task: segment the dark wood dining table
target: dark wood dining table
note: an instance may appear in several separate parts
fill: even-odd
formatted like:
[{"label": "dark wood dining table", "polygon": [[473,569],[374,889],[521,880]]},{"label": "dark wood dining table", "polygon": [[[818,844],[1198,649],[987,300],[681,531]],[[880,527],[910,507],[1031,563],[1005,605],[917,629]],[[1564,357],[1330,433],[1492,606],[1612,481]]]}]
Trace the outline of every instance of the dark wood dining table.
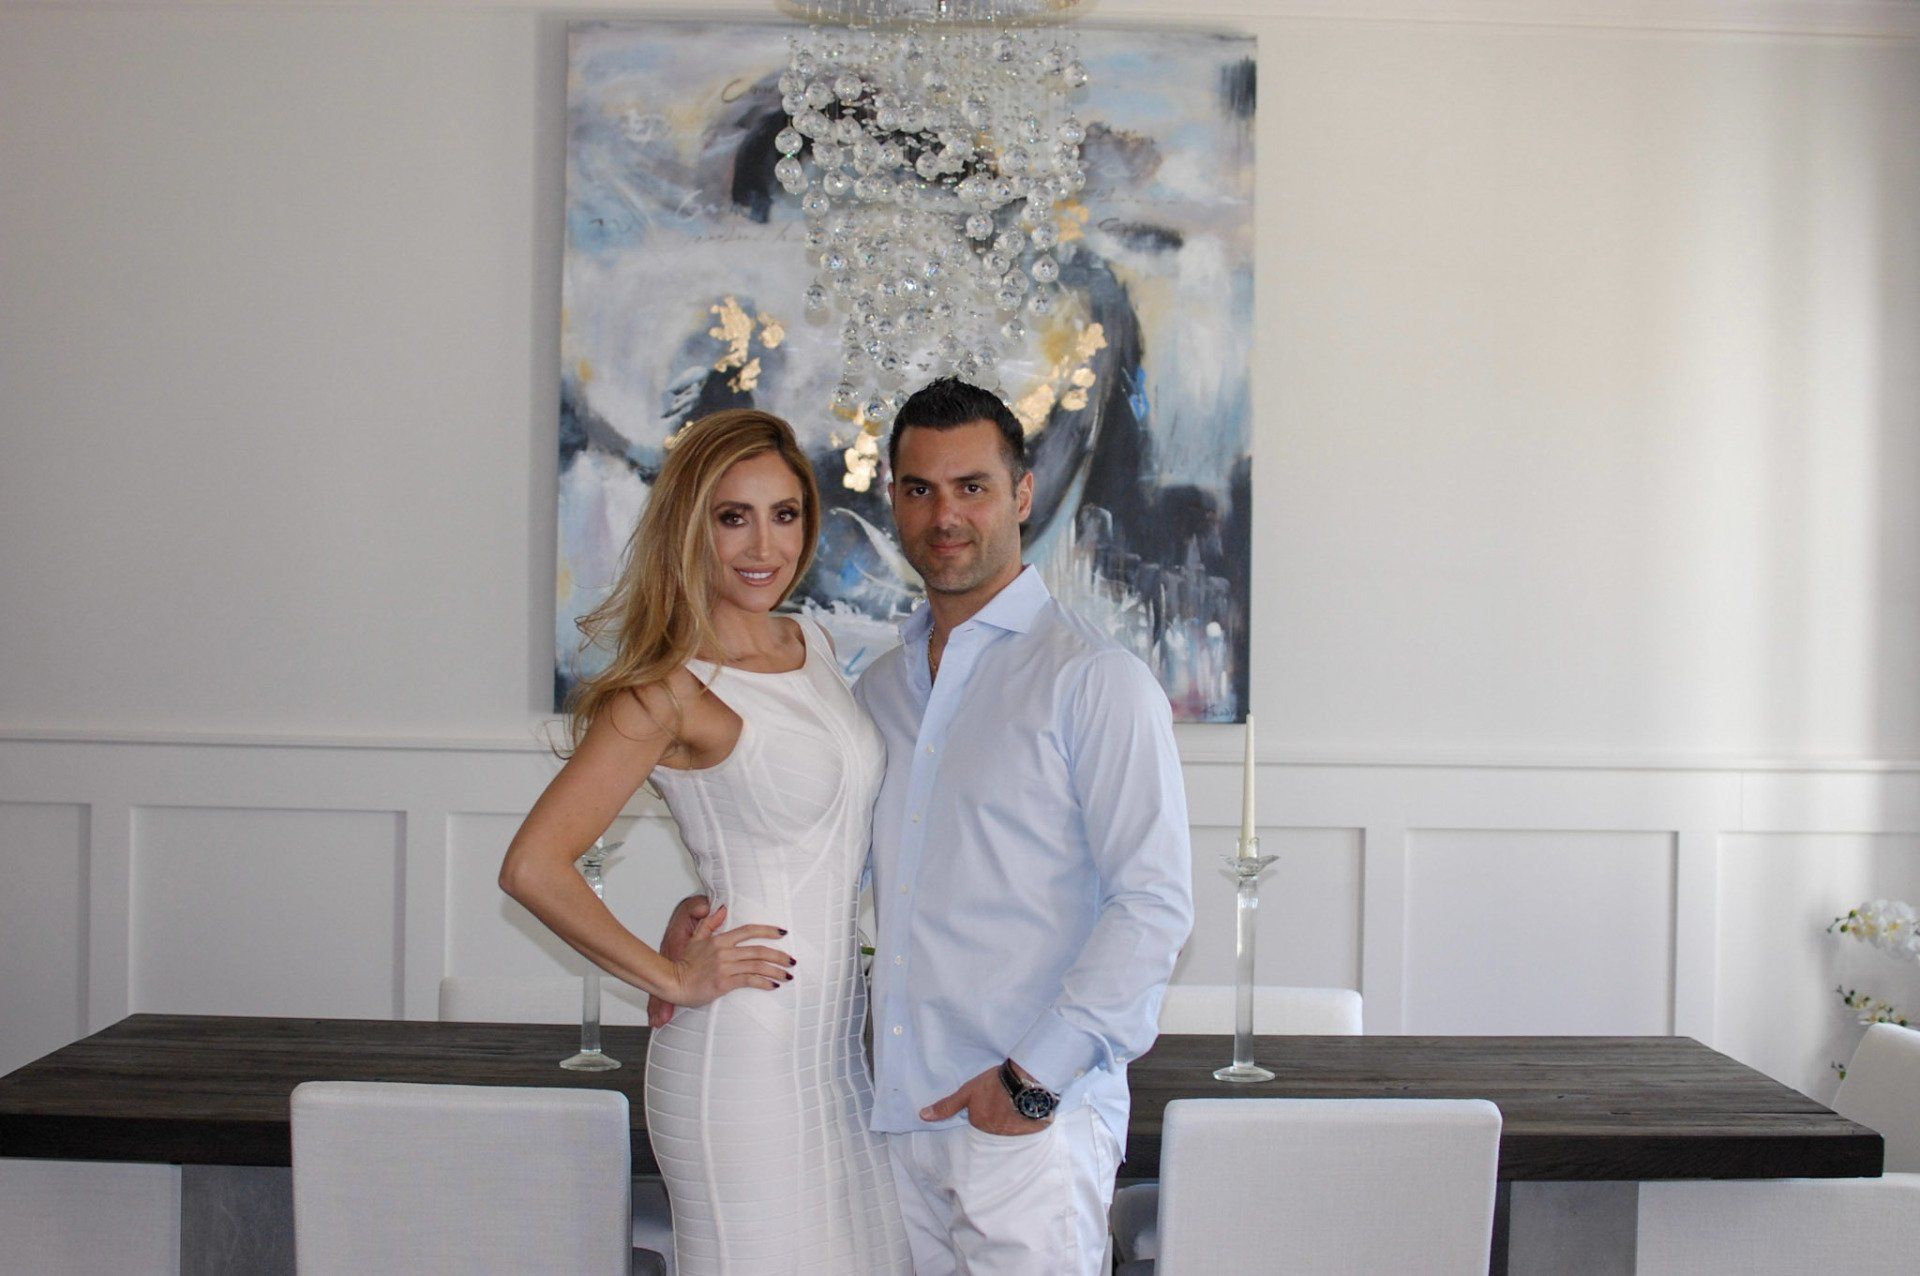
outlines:
[{"label": "dark wood dining table", "polygon": [[[1157,1175],[1163,1110],[1173,1099],[1283,1097],[1469,1097],[1491,1099],[1502,1111],[1499,1175],[1502,1181],[1873,1177],[1882,1171],[1882,1138],[1793,1090],[1691,1039],[1666,1037],[1260,1037],[1254,1056],[1276,1075],[1270,1083],[1232,1084],[1214,1080],[1211,1071],[1231,1054],[1229,1037],[1166,1035],[1130,1067],[1133,1104],[1124,1174]],[[604,1088],[628,1094],[635,1173],[654,1168],[644,1122],[645,1028],[604,1027],[603,1048],[627,1066],[601,1074],[564,1071],[556,1063],[578,1047],[578,1028],[566,1026],[136,1014],[0,1078],[0,1157],[166,1162],[187,1166],[284,1167],[290,1164],[289,1096],[305,1080],[332,1079]]]},{"label": "dark wood dining table", "polygon": [[[1492,1100],[1504,1115],[1499,1170],[1502,1180],[1541,1180],[1870,1176],[1881,1172],[1881,1138],[1803,1095],[1686,1037],[1260,1037],[1255,1057],[1276,1074],[1272,1082],[1230,1085],[1210,1075],[1231,1054],[1227,1037],[1167,1035],[1130,1067],[1133,1102],[1126,1170],[1139,1177],[1156,1175],[1165,1104],[1184,1097],[1477,1097]],[[653,1169],[642,1102],[646,1028],[603,1027],[604,1049],[627,1066],[605,1073],[568,1072],[555,1065],[577,1048],[577,1028],[565,1026],[137,1014],[0,1078],[0,1156],[268,1166],[290,1164],[289,1095],[301,1081],[321,1078],[615,1089],[630,1097],[635,1172]]]}]

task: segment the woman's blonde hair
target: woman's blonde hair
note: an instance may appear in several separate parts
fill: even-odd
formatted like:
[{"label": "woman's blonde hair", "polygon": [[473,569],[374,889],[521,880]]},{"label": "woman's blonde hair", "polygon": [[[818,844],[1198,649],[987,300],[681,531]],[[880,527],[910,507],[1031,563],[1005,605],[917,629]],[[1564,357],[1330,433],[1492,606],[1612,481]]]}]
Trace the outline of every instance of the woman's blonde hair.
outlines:
[{"label": "woman's blonde hair", "polygon": [[620,579],[602,604],[576,622],[584,637],[580,648],[612,646],[614,656],[606,669],[580,682],[567,699],[569,750],[577,749],[591,723],[616,695],[663,682],[700,650],[714,646],[710,593],[716,559],[709,508],[720,478],[736,463],[769,452],[777,454],[795,474],[802,490],[803,549],[781,603],[807,574],[816,550],[820,526],[819,493],[811,465],[801,451],[790,426],[778,416],[754,409],[727,409],[696,420],[671,439],[665,463],[652,486],[647,506],[628,544]]}]

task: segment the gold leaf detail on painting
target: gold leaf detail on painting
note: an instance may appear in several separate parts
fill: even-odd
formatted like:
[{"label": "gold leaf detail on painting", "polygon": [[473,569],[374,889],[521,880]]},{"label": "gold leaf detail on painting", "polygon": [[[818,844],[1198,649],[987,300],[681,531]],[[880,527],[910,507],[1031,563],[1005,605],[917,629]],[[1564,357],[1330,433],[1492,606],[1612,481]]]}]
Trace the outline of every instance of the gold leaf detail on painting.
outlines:
[{"label": "gold leaf detail on painting", "polygon": [[1079,411],[1085,409],[1090,401],[1089,391],[1099,379],[1092,365],[1099,351],[1108,345],[1103,327],[1096,323],[1077,328],[1071,321],[1058,321],[1039,331],[1042,351],[1052,362],[1031,389],[1010,406],[1029,438],[1045,430],[1054,411]]},{"label": "gold leaf detail on painting", "polygon": [[864,492],[869,490],[877,474],[879,450],[879,438],[868,427],[868,423],[863,421],[862,431],[851,445],[842,452],[846,470],[842,480],[844,486],[856,492]]},{"label": "gold leaf detail on painting", "polygon": [[728,351],[713,365],[715,371],[725,371],[745,365],[748,359],[748,350],[753,330],[753,322],[732,296],[726,296],[720,304],[710,307],[710,313],[719,317],[715,327],[709,329],[709,335],[728,343]]},{"label": "gold leaf detail on painting", "polygon": [[755,356],[729,381],[730,387],[736,391],[744,393],[752,392],[756,387],[761,371],[761,360]]},{"label": "gold leaf detail on painting", "polygon": [[1090,221],[1090,212],[1082,202],[1075,200],[1056,205],[1054,214],[1059,232],[1059,242],[1063,245],[1084,238],[1086,224]]},{"label": "gold leaf detail on painting", "polygon": [[1050,383],[1044,382],[1012,404],[1012,411],[1021,424],[1026,435],[1031,436],[1043,429],[1056,398],[1055,390]]},{"label": "gold leaf detail on painting", "polygon": [[756,317],[761,327],[760,340],[764,348],[770,350],[777,348],[784,341],[785,333],[783,324],[772,316],[763,312]]}]

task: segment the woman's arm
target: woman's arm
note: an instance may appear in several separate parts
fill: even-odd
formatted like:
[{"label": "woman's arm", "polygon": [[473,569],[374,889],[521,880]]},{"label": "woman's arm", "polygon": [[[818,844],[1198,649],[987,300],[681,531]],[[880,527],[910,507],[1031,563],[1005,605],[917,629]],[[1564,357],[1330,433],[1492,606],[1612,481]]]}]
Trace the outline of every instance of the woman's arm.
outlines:
[{"label": "woman's arm", "polygon": [[671,746],[674,739],[633,695],[621,695],[591,724],[578,749],[544,791],[511,842],[500,870],[500,886],[565,942],[617,978],[680,1005],[700,1005],[738,987],[776,988],[787,980],[791,959],[782,952],[742,941],[777,938],[783,932],[771,926],[746,926],[716,935],[725,909],[714,911],[679,960],[668,959],[627,930],[594,893],[573,865],[615,818]]}]

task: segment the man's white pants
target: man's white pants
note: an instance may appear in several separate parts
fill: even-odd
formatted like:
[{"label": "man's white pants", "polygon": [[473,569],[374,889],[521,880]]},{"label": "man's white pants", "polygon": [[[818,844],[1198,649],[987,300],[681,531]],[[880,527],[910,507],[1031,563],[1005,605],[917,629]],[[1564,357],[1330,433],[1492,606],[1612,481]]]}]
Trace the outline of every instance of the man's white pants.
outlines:
[{"label": "man's white pants", "polygon": [[1099,1276],[1106,1251],[1108,1216],[1120,1154],[1118,1142],[1088,1104],[1061,1114],[1040,1134],[1003,1136],[981,1132],[970,1125],[889,1135],[890,1157],[917,1276]]}]

